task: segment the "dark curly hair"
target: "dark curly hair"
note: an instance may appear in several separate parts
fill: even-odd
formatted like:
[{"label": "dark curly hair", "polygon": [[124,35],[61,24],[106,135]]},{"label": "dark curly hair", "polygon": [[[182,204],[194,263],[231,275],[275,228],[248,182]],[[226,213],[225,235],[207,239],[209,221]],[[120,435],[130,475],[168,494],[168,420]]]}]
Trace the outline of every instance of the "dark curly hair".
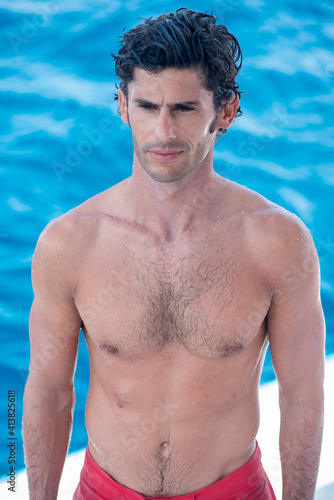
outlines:
[{"label": "dark curly hair", "polygon": [[[242,53],[237,40],[224,25],[215,25],[218,17],[184,8],[180,8],[175,12],[162,15],[155,19],[151,18],[145,19],[143,23],[125,33],[124,30],[118,55],[111,54],[115,61],[116,74],[120,80],[120,87],[127,98],[127,85],[133,80],[135,67],[151,71],[160,71],[169,67],[184,69],[198,66],[204,74],[204,85],[207,90],[212,92],[216,113],[224,106],[224,102],[241,95],[236,79],[242,63]],[[236,116],[240,116],[242,112],[239,106]],[[117,93],[114,100],[118,100]]]}]

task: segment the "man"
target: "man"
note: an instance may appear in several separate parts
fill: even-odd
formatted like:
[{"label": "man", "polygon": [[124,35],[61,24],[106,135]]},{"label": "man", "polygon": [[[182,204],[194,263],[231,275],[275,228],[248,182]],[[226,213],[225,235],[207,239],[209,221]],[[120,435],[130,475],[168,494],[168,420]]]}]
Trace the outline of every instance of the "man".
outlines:
[{"label": "man", "polygon": [[274,493],[261,465],[260,452],[255,439],[259,425],[258,384],[266,350],[269,342],[280,391],[281,424],[280,439],[284,499],[313,499],[322,437],[323,405],[324,321],[319,296],[319,267],[311,236],[299,219],[255,193],[217,175],[213,169],[213,150],[218,132],[226,132],[239,112],[240,91],[236,81],[241,54],[237,41],[213,16],[185,9],[149,20],[125,34],[115,67],[121,81],[118,93],[121,120],[131,126],[134,147],[133,176],[93,198],[51,223],[43,233],[36,248],[32,271],[35,297],[31,313],[31,368],[24,399],[24,441],[31,500],[55,499],[70,436],[74,399],[73,380],[80,327],[89,349],[91,378],[86,410],[86,425],[89,438],[84,468],[74,499],[137,499],[162,497],[203,500],[236,499],[274,499]]}]

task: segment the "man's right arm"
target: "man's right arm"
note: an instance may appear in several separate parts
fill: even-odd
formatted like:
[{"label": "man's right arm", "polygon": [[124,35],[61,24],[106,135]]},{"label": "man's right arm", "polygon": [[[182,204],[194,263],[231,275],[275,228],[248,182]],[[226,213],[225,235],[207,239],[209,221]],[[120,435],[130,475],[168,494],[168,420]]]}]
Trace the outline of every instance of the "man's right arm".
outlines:
[{"label": "man's right arm", "polygon": [[76,363],[79,333],[81,321],[72,297],[73,287],[76,283],[75,268],[71,264],[72,257],[71,252],[71,237],[69,229],[60,222],[56,222],[42,234],[35,251],[32,269],[32,279],[35,296],[30,316],[30,342],[31,348],[30,371],[24,394],[23,433],[26,466],[29,484],[30,500],[56,500],[59,482],[70,439],[74,401],[74,387],[73,382]]}]

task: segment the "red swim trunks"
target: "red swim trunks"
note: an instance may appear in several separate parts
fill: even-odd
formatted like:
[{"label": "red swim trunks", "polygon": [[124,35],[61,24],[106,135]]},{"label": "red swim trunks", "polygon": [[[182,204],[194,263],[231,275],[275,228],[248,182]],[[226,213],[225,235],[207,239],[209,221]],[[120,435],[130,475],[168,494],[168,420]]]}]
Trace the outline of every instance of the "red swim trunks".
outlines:
[{"label": "red swim trunks", "polygon": [[248,462],[240,468],[226,477],[203,489],[194,493],[170,497],[146,497],[116,482],[104,471],[95,463],[87,447],[84,465],[81,474],[80,482],[74,494],[73,500],[145,500],[149,498],[149,500],[247,500],[276,500],[272,487],[261,463],[261,453],[258,445],[256,451]]}]

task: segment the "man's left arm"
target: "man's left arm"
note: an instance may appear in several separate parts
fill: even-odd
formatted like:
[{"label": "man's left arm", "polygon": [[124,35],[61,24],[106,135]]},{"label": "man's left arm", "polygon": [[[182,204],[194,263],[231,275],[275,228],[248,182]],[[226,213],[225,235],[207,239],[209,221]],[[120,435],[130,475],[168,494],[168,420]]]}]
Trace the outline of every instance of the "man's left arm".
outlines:
[{"label": "man's left arm", "polygon": [[313,500],[318,471],[323,429],[323,408],[324,350],[325,324],[320,299],[320,277],[318,257],[311,237],[308,231],[301,223],[295,223],[289,223],[289,236],[281,255],[275,262],[272,271],[274,277],[273,298],[267,320],[269,340],[273,364],[278,383],[281,415],[280,442],[280,450],[283,480],[283,500]]}]

